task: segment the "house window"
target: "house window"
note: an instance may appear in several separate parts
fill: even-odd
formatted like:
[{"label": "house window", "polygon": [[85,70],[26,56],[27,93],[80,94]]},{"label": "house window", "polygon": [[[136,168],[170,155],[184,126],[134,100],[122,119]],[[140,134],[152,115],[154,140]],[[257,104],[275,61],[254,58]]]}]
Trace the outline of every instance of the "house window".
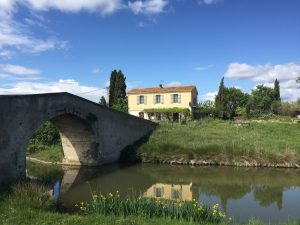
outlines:
[{"label": "house window", "polygon": [[146,96],[142,95],[141,96],[137,96],[137,102],[138,106],[140,104],[146,104],[147,98]]},{"label": "house window", "polygon": [[164,195],[164,188],[162,187],[160,188],[154,188],[154,196],[158,198],[165,196]]},{"label": "house window", "polygon": [[156,95],[155,97],[155,101],[156,103],[160,103],[161,101],[161,96],[160,95]]},{"label": "house window", "polygon": [[153,103],[156,104],[163,104],[164,102],[164,98],[163,97],[165,96],[161,95],[154,95],[153,98]]},{"label": "house window", "polygon": [[171,103],[181,103],[181,95],[179,94],[172,94],[171,97]]},{"label": "house window", "polygon": [[173,189],[172,188],[171,194],[171,198],[174,199],[181,199],[182,197],[182,195],[181,190]]}]

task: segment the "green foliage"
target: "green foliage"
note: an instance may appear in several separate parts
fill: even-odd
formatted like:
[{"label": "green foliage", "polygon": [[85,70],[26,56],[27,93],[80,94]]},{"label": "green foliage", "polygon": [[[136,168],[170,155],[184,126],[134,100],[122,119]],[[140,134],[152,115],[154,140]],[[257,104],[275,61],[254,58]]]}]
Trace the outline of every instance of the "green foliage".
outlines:
[{"label": "green foliage", "polygon": [[126,82],[125,84],[126,79],[121,70],[117,71],[118,70],[113,70],[110,77],[109,96],[109,107],[113,107],[116,104],[120,104],[120,102],[123,102],[126,98]]},{"label": "green foliage", "polygon": [[176,201],[160,199],[150,198],[145,198],[141,197],[137,198],[133,197],[125,199],[121,198],[117,192],[116,195],[110,193],[106,195],[93,195],[93,201],[86,203],[80,203],[78,206],[81,211],[85,214],[98,214],[107,215],[122,216],[126,217],[131,216],[142,216],[146,218],[166,218],[194,222],[202,222],[202,221],[218,223],[222,221],[225,216],[219,209],[217,204],[212,207],[197,204],[196,200],[188,202],[189,201]]},{"label": "green foliage", "polygon": [[197,107],[193,109],[194,116],[195,118],[193,119],[198,119],[198,117],[202,118],[207,117],[213,117],[215,113],[215,105],[213,101],[210,101],[209,100],[202,102],[198,103]]},{"label": "green foliage", "polygon": [[122,112],[128,113],[128,100],[126,96],[125,98],[121,98],[117,99],[117,100],[113,105],[111,108]]},{"label": "green foliage", "polygon": [[46,186],[41,185],[30,182],[23,182],[12,185],[12,190],[11,190],[14,197],[9,199],[11,206],[18,207],[20,206],[27,207],[34,209],[50,209],[50,207],[53,202],[53,200]]},{"label": "green foliage", "polygon": [[33,135],[29,142],[29,145],[33,145],[31,144],[38,145],[48,145],[59,144],[60,142],[60,137],[58,129],[50,122],[48,121],[39,127],[38,129]]},{"label": "green foliage", "polygon": [[249,111],[250,115],[253,116],[260,116],[260,115],[272,112],[272,105],[275,100],[275,92],[273,88],[270,88],[263,85],[259,85],[255,88],[257,89],[252,90],[251,98],[250,98],[248,103]]},{"label": "green foliage", "polygon": [[185,115],[189,115],[190,114],[190,110],[187,108],[179,108],[175,107],[173,108],[159,108],[147,109],[143,110],[148,113],[167,113],[172,114],[177,113],[181,113]]},{"label": "green foliage", "polygon": [[279,111],[281,115],[285,116],[289,116],[294,117],[296,116],[296,111],[300,111],[300,102],[282,102],[280,106],[280,107]]},{"label": "green foliage", "polygon": [[49,162],[60,162],[62,161],[64,156],[62,147],[60,144],[56,144],[56,145],[47,146],[43,145],[38,145],[38,147],[39,148],[35,149],[36,146],[34,146],[33,145],[34,151],[30,150],[33,147],[30,145],[29,144],[29,151],[28,149],[29,156],[38,159],[43,160]]},{"label": "green foliage", "polygon": [[107,107],[108,106],[106,100],[104,96],[101,96],[99,103],[101,106]]},{"label": "green foliage", "polygon": [[55,162],[60,161],[62,161],[63,157],[63,153],[60,136],[58,129],[50,122],[48,121],[39,127],[37,131],[33,134],[32,138],[29,141],[27,147],[27,152],[31,157],[35,157],[43,160]]},{"label": "green foliage", "polygon": [[[172,108],[158,108],[148,109],[144,109],[144,113],[145,112],[147,113],[149,118],[155,113],[159,113],[166,117],[169,121],[173,121],[173,116],[175,113],[179,113],[183,115],[185,118],[186,120],[189,116],[190,118],[191,113],[189,109],[187,108],[180,108],[174,107]],[[183,122],[182,120],[181,122]]]},{"label": "green foliage", "polygon": [[236,88],[225,88],[225,102],[227,107],[226,115],[227,113],[226,117],[232,119],[238,114],[236,112],[237,108],[238,107],[245,107],[249,101],[250,95],[241,91],[240,89]]},{"label": "green foliage", "polygon": [[274,83],[274,100],[280,102],[281,102],[280,89],[280,85],[278,79],[276,79]]},{"label": "green foliage", "polygon": [[226,102],[225,91],[224,80],[224,76],[221,80],[219,87],[219,89],[218,93],[215,98],[215,112],[217,117],[222,119],[226,119],[227,118],[226,113],[227,107]]}]

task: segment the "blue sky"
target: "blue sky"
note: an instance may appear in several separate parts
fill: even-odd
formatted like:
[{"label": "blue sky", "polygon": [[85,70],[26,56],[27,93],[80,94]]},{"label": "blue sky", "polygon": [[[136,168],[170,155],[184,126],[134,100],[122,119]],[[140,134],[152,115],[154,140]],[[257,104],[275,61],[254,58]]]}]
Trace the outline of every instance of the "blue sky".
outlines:
[{"label": "blue sky", "polygon": [[154,87],[162,83],[166,86],[196,84],[199,94],[199,100],[211,99],[217,90],[221,78],[225,76],[225,85],[238,87],[247,92],[251,91],[258,83],[272,86],[276,77],[281,81],[281,91],[283,99],[292,101],[300,97],[300,92],[294,79],[300,75],[300,0],[145,0],[141,1],[129,0],[0,0],[0,94],[15,94],[67,91],[97,101],[101,95],[105,95],[110,73],[113,69],[121,69],[127,78],[128,89],[142,87]]}]

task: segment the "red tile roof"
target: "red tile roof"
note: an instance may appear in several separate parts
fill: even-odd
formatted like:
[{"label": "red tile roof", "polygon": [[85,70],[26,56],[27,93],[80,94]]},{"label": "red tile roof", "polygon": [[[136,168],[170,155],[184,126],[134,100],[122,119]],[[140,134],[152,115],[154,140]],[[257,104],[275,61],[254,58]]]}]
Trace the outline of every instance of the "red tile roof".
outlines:
[{"label": "red tile roof", "polygon": [[171,87],[155,88],[145,88],[133,89],[129,91],[128,90],[128,94],[142,94],[159,93],[164,93],[181,92],[190,92],[195,89],[196,89],[196,86],[179,86],[175,87]]}]

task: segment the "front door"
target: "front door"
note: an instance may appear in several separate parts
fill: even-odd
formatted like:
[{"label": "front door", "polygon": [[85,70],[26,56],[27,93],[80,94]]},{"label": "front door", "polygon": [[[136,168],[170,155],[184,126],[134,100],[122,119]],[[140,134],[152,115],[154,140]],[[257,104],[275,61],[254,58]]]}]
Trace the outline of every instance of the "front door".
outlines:
[{"label": "front door", "polygon": [[139,117],[143,119],[144,119],[144,112],[139,112]]}]

